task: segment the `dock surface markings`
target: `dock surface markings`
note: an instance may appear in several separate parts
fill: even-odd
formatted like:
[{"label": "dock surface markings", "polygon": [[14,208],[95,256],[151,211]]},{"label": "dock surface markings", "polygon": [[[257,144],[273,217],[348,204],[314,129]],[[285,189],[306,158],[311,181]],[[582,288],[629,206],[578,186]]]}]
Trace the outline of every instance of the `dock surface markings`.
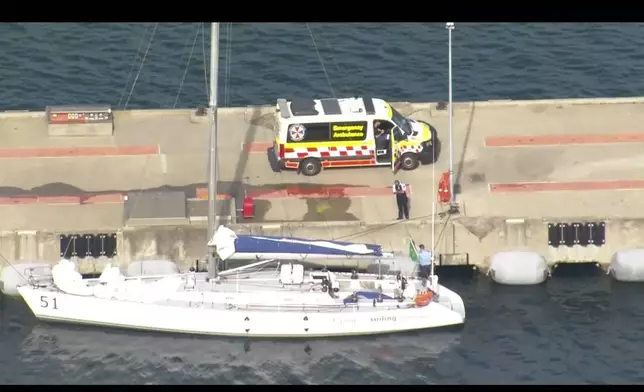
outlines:
[{"label": "dock surface markings", "polygon": [[546,146],[569,145],[603,144],[616,143],[644,143],[644,132],[640,133],[626,133],[604,134],[579,134],[561,135],[507,136],[493,136],[485,138],[485,147],[514,147],[525,146],[529,147]]},{"label": "dock surface markings", "polygon": [[[394,196],[391,187],[368,187],[364,186],[348,187],[326,186],[317,186],[315,187],[288,187],[281,189],[261,189],[248,191],[247,195],[254,199],[277,199],[300,198],[350,198],[365,197]],[[198,199],[202,200],[207,199],[208,195],[207,188],[198,188],[196,193]],[[407,185],[408,192],[411,196],[412,189],[410,185]],[[218,199],[224,196],[229,197],[228,195],[218,195]]]},{"label": "dock surface markings", "polygon": [[125,156],[148,155],[155,155],[159,153],[159,145],[138,145],[136,146],[105,146],[83,147],[56,147],[34,148],[0,148],[0,159],[5,158],[46,158],[69,157],[81,157],[85,156],[89,157],[100,156]]},{"label": "dock surface markings", "polygon": [[598,180],[593,181],[576,181],[532,182],[502,183],[493,183],[489,184],[490,193],[527,192],[525,193],[534,192],[565,191],[590,191],[613,190],[640,190],[644,189],[644,180]]},{"label": "dock surface markings", "polygon": [[44,205],[74,205],[97,204],[102,204],[121,203],[125,200],[123,194],[119,193],[115,193],[111,194],[90,194],[78,196],[33,196],[29,195],[23,196],[6,196],[0,197],[0,206],[23,205],[31,205],[35,204]]},{"label": "dock surface markings", "polygon": [[251,153],[264,153],[268,150],[266,149],[273,147],[273,142],[265,141],[260,141],[256,142],[252,142],[248,144],[242,144],[241,147],[242,152]]}]

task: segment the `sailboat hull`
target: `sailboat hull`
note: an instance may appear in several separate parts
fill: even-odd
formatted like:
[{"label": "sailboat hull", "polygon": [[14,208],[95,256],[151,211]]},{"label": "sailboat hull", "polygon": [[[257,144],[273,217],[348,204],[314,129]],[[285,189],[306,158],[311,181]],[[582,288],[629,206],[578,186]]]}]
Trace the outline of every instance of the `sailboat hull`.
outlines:
[{"label": "sailboat hull", "polygon": [[452,326],[463,324],[465,318],[458,312],[436,302],[423,307],[379,309],[370,305],[331,311],[313,307],[299,310],[295,309],[280,311],[270,310],[226,309],[221,304],[196,301],[174,305],[163,303],[145,303],[113,300],[94,297],[68,294],[48,289],[20,286],[18,290],[36,317],[41,320],[142,330],[200,335],[277,338],[296,338],[371,335]]}]

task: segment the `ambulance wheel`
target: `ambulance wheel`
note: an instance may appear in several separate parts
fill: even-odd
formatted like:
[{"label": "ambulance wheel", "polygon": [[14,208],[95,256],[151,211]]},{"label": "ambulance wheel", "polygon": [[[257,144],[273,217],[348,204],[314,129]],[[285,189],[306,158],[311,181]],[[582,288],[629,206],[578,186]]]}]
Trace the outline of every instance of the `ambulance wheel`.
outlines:
[{"label": "ambulance wheel", "polygon": [[314,176],[320,173],[322,168],[321,163],[319,159],[311,158],[307,158],[300,163],[299,168],[300,173],[306,176]]},{"label": "ambulance wheel", "polygon": [[413,153],[406,153],[400,158],[401,162],[401,168],[404,170],[412,170],[416,169],[419,165],[419,160],[417,155]]}]

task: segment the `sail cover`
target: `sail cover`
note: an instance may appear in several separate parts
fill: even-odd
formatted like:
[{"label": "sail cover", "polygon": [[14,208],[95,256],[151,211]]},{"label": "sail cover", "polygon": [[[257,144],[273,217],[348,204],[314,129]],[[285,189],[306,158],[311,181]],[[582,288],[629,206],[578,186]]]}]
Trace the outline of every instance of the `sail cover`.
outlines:
[{"label": "sail cover", "polygon": [[251,235],[238,235],[224,226],[220,226],[207,245],[217,247],[217,253],[221,259],[238,258],[263,258],[267,257],[280,258],[303,258],[319,256],[334,257],[386,257],[380,245],[372,244],[363,244],[340,241],[315,240],[292,237],[263,236]]}]

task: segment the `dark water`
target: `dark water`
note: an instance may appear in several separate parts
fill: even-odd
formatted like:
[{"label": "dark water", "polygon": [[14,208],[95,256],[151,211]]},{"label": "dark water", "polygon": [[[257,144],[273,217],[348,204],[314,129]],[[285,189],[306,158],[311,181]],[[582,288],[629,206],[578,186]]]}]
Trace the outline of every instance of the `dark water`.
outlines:
[{"label": "dark water", "polygon": [[[19,301],[4,298],[0,338],[0,383],[182,383],[577,383],[644,383],[644,286],[619,284],[606,277],[570,278],[558,277],[543,286],[523,288],[498,287],[484,278],[448,284],[465,298],[468,314],[467,324],[461,332],[413,334],[364,339],[299,342],[248,341],[237,339],[204,339],[38,324]],[[365,24],[309,25],[325,66],[321,65],[306,24],[259,24],[222,27],[219,100],[222,106],[271,103],[278,97],[366,94],[392,100],[426,101],[447,99],[447,34],[442,24],[374,25]],[[0,81],[0,109],[39,109],[52,104],[110,104],[116,107],[194,107],[207,102],[203,49],[197,25],[158,24],[141,72],[135,58],[142,41],[143,53],[154,26],[146,24],[0,24]],[[644,26],[636,24],[459,24],[454,32],[454,100],[525,98],[639,96],[644,90]],[[183,79],[192,43],[197,35],[195,50]],[[130,96],[130,86],[136,77],[136,85]]]},{"label": "dark water", "polygon": [[[638,96],[644,89],[644,52],[642,48],[644,25],[627,23],[613,24],[457,24],[453,34],[454,100],[612,96]],[[138,49],[142,48],[139,57],[145,52],[154,24],[61,24],[0,24],[0,78],[2,85],[0,108],[35,109],[54,104],[110,104],[123,107],[129,95],[129,88],[139,69]],[[442,24],[338,24],[309,24],[334,91],[337,96],[366,94],[392,100],[426,101],[447,99],[447,32]],[[331,96],[331,91],[306,24],[234,24],[231,33],[226,25],[221,26],[219,102],[222,106],[272,103],[279,97],[308,96]],[[199,26],[188,24],[159,24],[127,107],[173,107],[179,91],[178,107],[193,107],[206,102],[207,85],[204,76],[204,52],[209,55],[209,31],[206,27],[206,44],[202,45],[201,35],[197,35],[193,56],[188,56]],[[192,58],[185,79],[181,84],[188,59]]]},{"label": "dark water", "polygon": [[486,383],[579,383],[643,383],[644,306],[641,286],[616,283],[607,277],[571,278],[555,278],[543,286],[522,288],[498,286],[481,277],[468,282],[451,282],[450,286],[463,295],[468,308],[468,320],[463,330],[458,332],[427,332],[377,337],[303,341],[271,341],[215,338],[191,338],[174,335],[129,332],[41,323],[36,322],[21,301],[5,298],[0,327],[0,383],[46,383],[63,384],[86,383],[171,384],[232,383],[249,384],[263,383],[368,384],[413,384],[438,383],[461,384]]}]

